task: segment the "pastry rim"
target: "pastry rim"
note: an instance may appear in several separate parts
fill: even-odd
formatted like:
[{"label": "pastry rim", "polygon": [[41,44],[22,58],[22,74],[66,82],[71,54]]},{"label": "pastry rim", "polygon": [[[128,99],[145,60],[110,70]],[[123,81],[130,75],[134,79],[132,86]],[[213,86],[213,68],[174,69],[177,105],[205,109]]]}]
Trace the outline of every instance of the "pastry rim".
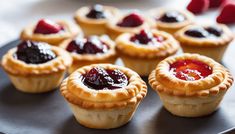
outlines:
[{"label": "pastry rim", "polygon": [[[31,40],[48,42],[59,41],[73,37],[80,33],[81,35],[82,33],[82,31],[80,27],[75,25],[70,22],[65,21],[61,20],[57,21],[56,22],[64,27],[65,31],[53,34],[44,34],[36,33],[36,34],[33,32],[36,26],[36,24],[26,26],[22,31],[20,37],[21,39],[26,40],[28,39]],[[50,44],[53,45],[55,44]]]},{"label": "pastry rim", "polygon": [[179,47],[179,45],[177,41],[169,34],[163,31],[152,30],[149,32],[151,32],[155,35],[159,35],[163,37],[165,39],[162,43],[161,41],[161,45],[157,46],[153,46],[137,45],[133,42],[129,40],[132,35],[133,37],[134,33],[124,33],[117,37],[116,42],[116,49],[118,52],[118,53],[126,55],[131,57],[146,58],[150,59],[162,57],[166,57],[170,55],[174,54],[178,51]]},{"label": "pastry rim", "polygon": [[[210,58],[197,54],[190,54],[186,53],[178,56],[173,56],[165,59],[158,64],[155,70],[153,70],[149,77],[149,83],[153,89],[159,92],[163,92],[170,95],[182,97],[186,96],[189,97],[195,96],[202,97],[206,97],[210,95],[215,95],[219,93],[221,91],[229,89],[233,82],[233,80],[232,76],[228,70],[221,65]],[[171,74],[169,72],[169,65],[178,60],[182,60],[183,59],[193,59],[198,60],[205,63],[211,67],[212,69],[212,74],[207,76],[206,78],[200,80],[190,81],[186,81],[179,79],[175,77]]]},{"label": "pastry rim", "polygon": [[12,75],[17,76],[31,76],[46,75],[59,72],[61,71],[65,71],[72,63],[72,59],[68,53],[62,49],[54,46],[49,46],[53,52],[57,55],[57,57],[47,62],[39,64],[28,64],[24,62],[14,58],[13,55],[17,50],[17,48],[15,47],[9,50],[3,57],[1,63],[1,65],[6,72]]},{"label": "pastry rim", "polygon": [[[60,90],[62,95],[65,99],[71,103],[79,106],[86,109],[104,109],[123,108],[129,105],[135,105],[139,103],[146,95],[147,91],[147,87],[146,83],[142,80],[138,74],[131,70],[127,68],[115,65],[109,64],[93,64],[91,65],[82,67],[78,69],[62,82]],[[122,71],[128,78],[129,76],[129,82],[127,86],[118,89],[112,90],[97,90],[91,89],[84,85],[81,80],[77,79],[83,74],[91,69],[91,68],[99,66],[106,68],[104,69],[118,69]]]},{"label": "pastry rim", "polygon": [[184,21],[180,22],[167,23],[165,22],[160,21],[156,21],[156,26],[160,28],[175,29],[179,29],[186,26],[194,23],[194,15],[190,12],[186,10],[181,10],[173,8],[153,8],[155,9],[150,9],[148,12],[150,15],[151,16],[155,18],[158,17],[162,16],[162,15],[168,11],[176,11],[182,14],[186,19]]},{"label": "pastry rim", "polygon": [[[89,6],[85,6],[80,8],[75,12],[74,20],[78,23],[80,22],[89,24],[104,25],[109,21],[109,18],[97,19],[93,19],[86,17],[86,15],[90,8]],[[104,8],[104,10],[106,10],[112,13],[110,14],[113,16],[118,16],[120,14],[119,11],[120,13],[119,9],[116,8],[111,6],[103,6]]]},{"label": "pastry rim", "polygon": [[[109,47],[108,51],[104,53],[92,54],[81,54],[73,53],[69,52],[73,59],[73,63],[83,61],[98,61],[106,59],[112,57],[117,57],[117,55],[115,49],[115,44],[112,40],[105,36],[98,36],[100,40],[101,40],[106,43],[105,44],[109,46]],[[59,46],[63,48],[64,49],[66,49],[67,45],[72,41],[72,39],[68,39],[64,41],[59,45]],[[81,38],[83,38],[82,36]]]},{"label": "pastry rim", "polygon": [[185,35],[185,31],[186,31],[191,28],[200,27],[208,27],[211,25],[207,24],[202,25],[198,25],[194,24],[196,25],[190,25],[185,27],[180,30],[175,34],[175,38],[183,45],[190,46],[210,47],[214,47],[219,46],[226,45],[232,41],[234,37],[233,33],[232,33],[226,25],[222,24],[217,24],[214,26],[220,27],[223,31],[222,35],[220,37],[212,38],[198,38],[192,37]]}]

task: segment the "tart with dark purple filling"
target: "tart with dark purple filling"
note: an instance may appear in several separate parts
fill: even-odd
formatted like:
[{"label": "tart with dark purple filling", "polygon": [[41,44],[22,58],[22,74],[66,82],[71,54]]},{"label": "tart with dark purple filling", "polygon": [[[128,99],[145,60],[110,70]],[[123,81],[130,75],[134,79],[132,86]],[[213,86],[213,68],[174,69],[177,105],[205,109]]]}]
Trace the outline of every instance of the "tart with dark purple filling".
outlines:
[{"label": "tart with dark purple filling", "polygon": [[70,56],[67,52],[60,48],[53,46],[51,46],[44,42],[38,42],[26,40],[27,41],[21,41],[19,45],[15,48],[10,49],[3,57],[1,63],[2,67],[6,72],[11,80],[14,86],[21,91],[29,93],[38,93],[50,91],[58,87],[63,78],[66,71],[71,64],[72,60]]},{"label": "tart with dark purple filling", "polygon": [[25,27],[21,33],[21,37],[19,37],[23,40],[31,40],[35,41],[44,42],[48,43],[48,44],[57,46],[63,41],[67,39],[72,38],[78,35],[82,35],[82,33],[80,27],[79,27],[74,24],[64,21],[59,21],[55,22],[51,20],[47,19],[42,19],[38,21],[37,24]]},{"label": "tart with dark purple filling", "polygon": [[142,29],[148,29],[155,26],[153,20],[145,16],[145,15],[138,12],[130,12],[132,13],[124,14],[116,18],[111,19],[108,24],[107,27],[107,34],[113,39],[117,38],[120,34],[125,33],[136,33]]},{"label": "tart with dark purple filling", "polygon": [[82,29],[83,30],[85,35],[87,36],[94,35],[101,35],[106,34],[106,25],[110,19],[116,18],[120,13],[118,12],[120,12],[117,8],[109,6],[105,6],[98,4],[95,5],[86,7],[83,7],[77,10],[75,14],[74,18],[77,23]]},{"label": "tart with dark purple filling", "polygon": [[73,63],[71,67],[69,69],[69,73],[71,73],[77,69],[78,68],[87,65],[98,63],[109,63],[114,64],[117,58],[116,52],[115,49],[115,45],[113,41],[107,36],[97,36],[93,35],[95,36],[82,37],[78,37],[74,39],[70,39],[63,42],[60,46],[67,50],[71,55],[73,59]]},{"label": "tart with dark purple filling", "polygon": [[150,16],[155,19],[156,27],[158,29],[167,32],[171,34],[173,34],[180,29],[191,24],[193,24],[194,16],[194,15],[186,10],[167,9],[162,9],[156,8],[158,9],[151,9],[149,12]]},{"label": "tart with dark purple filling", "polygon": [[156,68],[152,72],[149,77],[149,82],[151,86],[158,94],[165,108],[170,112],[175,115],[185,117],[195,117],[204,116],[209,114],[215,111],[218,107],[223,97],[226,92],[231,86],[233,82],[232,76],[228,70],[218,63],[212,59],[201,55],[195,54],[181,54],[183,55],[169,57],[159,63]]},{"label": "tart with dark purple filling", "polygon": [[137,33],[125,33],[120,35],[116,40],[116,49],[119,56],[120,56],[126,67],[130,68],[135,71],[140,75],[143,76],[147,76],[156,66],[161,60],[169,56],[173,55],[178,51],[179,47],[179,46],[177,42],[171,35],[167,33],[162,31],[152,30],[153,31],[147,30],[142,30]]},{"label": "tart with dark purple filling", "polygon": [[227,48],[227,47],[233,39],[233,34],[230,30],[226,25],[218,24],[214,24],[216,25],[194,25],[188,26],[182,29],[176,33],[175,38],[179,41],[182,48],[184,52],[189,53],[196,53],[204,55],[214,59],[215,60],[219,62],[220,63]]},{"label": "tart with dark purple filling", "polygon": [[62,83],[60,91],[62,95],[68,103],[74,115],[79,123],[89,128],[106,129],[116,128],[121,126],[125,124],[130,121],[142,99],[146,96],[147,91],[147,87],[145,83],[138,74],[131,70],[127,68],[119,66],[108,64],[95,64],[83,67],[78,69],[65,79]]}]

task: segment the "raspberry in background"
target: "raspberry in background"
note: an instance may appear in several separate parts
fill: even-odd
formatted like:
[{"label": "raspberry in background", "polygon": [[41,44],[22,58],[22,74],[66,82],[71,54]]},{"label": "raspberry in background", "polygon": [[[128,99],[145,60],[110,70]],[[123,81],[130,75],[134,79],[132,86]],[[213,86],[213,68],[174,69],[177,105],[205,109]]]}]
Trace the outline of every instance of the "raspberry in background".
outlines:
[{"label": "raspberry in background", "polygon": [[231,0],[209,0],[209,8],[216,8],[220,7],[224,5]]},{"label": "raspberry in background", "polygon": [[235,3],[234,1],[230,1],[224,5],[222,10],[220,14],[219,15],[216,20],[218,23],[222,23],[227,24],[235,23]]},{"label": "raspberry in background", "polygon": [[187,9],[191,12],[195,14],[199,14],[205,12],[207,9],[208,11],[209,5],[209,0],[191,0],[191,1],[187,7]]}]

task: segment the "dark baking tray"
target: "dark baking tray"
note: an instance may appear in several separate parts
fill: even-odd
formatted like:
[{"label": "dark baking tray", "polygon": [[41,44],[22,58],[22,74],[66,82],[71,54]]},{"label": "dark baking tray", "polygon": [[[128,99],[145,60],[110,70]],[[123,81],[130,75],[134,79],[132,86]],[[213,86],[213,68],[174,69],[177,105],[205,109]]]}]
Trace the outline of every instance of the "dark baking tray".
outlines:
[{"label": "dark baking tray", "polygon": [[[0,72],[0,132],[8,134],[71,134],[75,133],[80,134],[103,134],[107,133],[114,134],[160,134],[175,133],[184,134],[182,133],[202,134],[219,133],[235,126],[235,91],[233,86],[227,93],[219,110],[209,116],[198,118],[183,118],[172,115],[164,109],[158,96],[151,88],[148,88],[148,93],[146,97],[140,105],[131,121],[126,125],[116,129],[108,130],[99,130],[86,128],[77,123],[67,104],[66,104],[58,89],[49,93],[37,94],[28,94],[17,91],[9,80],[6,74],[1,67]],[[17,45],[17,43],[20,41],[16,40],[5,45],[4,47],[0,48],[0,55],[1,57],[11,48]],[[147,83],[147,78],[143,78]]]}]

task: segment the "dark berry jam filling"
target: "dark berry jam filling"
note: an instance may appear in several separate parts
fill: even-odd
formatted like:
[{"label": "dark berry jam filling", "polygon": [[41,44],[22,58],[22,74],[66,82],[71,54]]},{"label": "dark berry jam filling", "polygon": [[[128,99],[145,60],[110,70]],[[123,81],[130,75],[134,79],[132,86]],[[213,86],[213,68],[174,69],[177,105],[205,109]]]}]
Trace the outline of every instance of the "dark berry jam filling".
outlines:
[{"label": "dark berry jam filling", "polygon": [[104,7],[101,5],[97,4],[93,6],[92,6],[90,10],[86,16],[86,17],[94,19],[102,19],[106,18],[105,12],[104,11]]},{"label": "dark berry jam filling", "polygon": [[52,21],[45,19],[41,19],[37,24],[34,30],[34,33],[45,34],[53,34],[58,33],[65,30],[64,29],[61,25],[60,25]]},{"label": "dark berry jam filling", "polygon": [[56,58],[56,54],[51,50],[49,45],[47,43],[41,42],[23,41],[18,45],[16,53],[14,55],[15,58],[29,64],[39,64],[47,62],[55,58]]},{"label": "dark berry jam filling", "polygon": [[185,16],[180,13],[176,11],[169,11],[165,13],[159,18],[160,21],[168,23],[181,22],[185,20]]},{"label": "dark berry jam filling", "polygon": [[91,36],[87,38],[79,38],[81,37],[74,39],[76,40],[72,40],[67,47],[66,50],[70,52],[74,52],[80,54],[92,54],[103,53],[107,52],[109,48],[108,45],[101,41],[98,36]]},{"label": "dark berry jam filling", "polygon": [[117,69],[113,70],[105,69],[101,67],[95,67],[81,77],[84,77],[82,78],[84,85],[85,85],[90,88],[97,90],[103,90],[105,89],[112,90],[116,89],[121,88],[128,85],[128,79],[126,75],[124,73]]},{"label": "dark berry jam filling", "polygon": [[206,64],[202,62],[195,60],[180,60],[170,65],[170,72],[176,77],[182,80],[189,81],[199,80],[204,78],[211,74],[212,74],[212,68]]},{"label": "dark berry jam filling", "polygon": [[187,30],[185,33],[187,35],[192,37],[201,38],[210,38],[219,37],[221,36],[223,32],[222,29],[221,29],[217,27],[210,27],[204,28],[200,27],[202,28],[196,28]]},{"label": "dark berry jam filling", "polygon": [[122,27],[137,27],[143,24],[144,23],[144,19],[138,14],[136,13],[132,13],[124,17],[122,21],[116,24],[119,26]]},{"label": "dark berry jam filling", "polygon": [[151,33],[153,32],[149,32],[145,30],[141,30],[140,33],[136,34],[130,38],[130,42],[131,41],[137,44],[146,45],[158,45],[165,40],[164,39],[162,36],[156,36]]}]

